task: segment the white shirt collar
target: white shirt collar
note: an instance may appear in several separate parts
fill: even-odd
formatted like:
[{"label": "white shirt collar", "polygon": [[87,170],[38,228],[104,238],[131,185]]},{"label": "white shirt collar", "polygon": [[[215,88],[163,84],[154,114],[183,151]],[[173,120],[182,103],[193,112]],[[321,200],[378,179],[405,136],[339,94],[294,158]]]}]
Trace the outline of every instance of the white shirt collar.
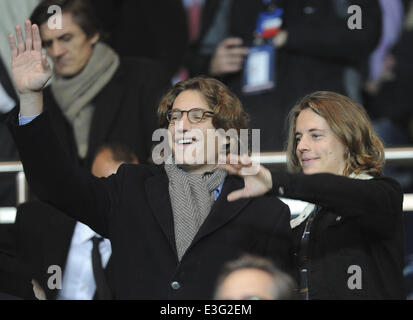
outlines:
[{"label": "white shirt collar", "polygon": [[95,232],[89,227],[81,222],[77,222],[75,228],[72,240],[73,245],[74,244],[80,244],[89,241],[93,236],[101,237],[100,235]]}]

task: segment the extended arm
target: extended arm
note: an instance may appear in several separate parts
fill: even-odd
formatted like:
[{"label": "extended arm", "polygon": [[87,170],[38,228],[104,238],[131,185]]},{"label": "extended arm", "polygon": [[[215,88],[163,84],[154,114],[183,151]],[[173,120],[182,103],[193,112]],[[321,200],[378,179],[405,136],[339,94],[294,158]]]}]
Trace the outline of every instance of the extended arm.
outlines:
[{"label": "extended arm", "polygon": [[[392,226],[402,213],[403,194],[400,186],[394,180],[387,178],[364,180],[356,179],[330,174],[316,174],[312,175],[294,174],[283,172],[271,172],[263,166],[254,164],[249,159],[244,159],[243,163],[229,164],[221,166],[230,173],[243,177],[246,186],[242,189],[237,190],[228,195],[228,200],[233,201],[240,198],[261,196],[268,193],[279,196],[311,202],[332,209],[339,215],[359,218],[360,224],[369,229],[385,235],[393,230]],[[256,170],[249,170],[255,166]]]},{"label": "extended arm", "polygon": [[45,56],[41,55],[41,41],[38,27],[26,20],[25,24],[26,40],[23,39],[21,27],[16,27],[17,47],[13,35],[9,37],[12,53],[12,74],[21,99],[20,108],[20,115],[24,117],[40,115],[29,124],[20,127],[17,121],[18,109],[11,112],[8,123],[19,152],[26,176],[31,187],[40,199],[51,204],[72,217],[87,224],[103,236],[108,237],[107,218],[108,212],[112,209],[117,188],[117,178],[113,177],[109,179],[97,179],[88,172],[76,167],[74,163],[66,155],[51,127],[47,115],[43,112],[42,89],[50,78],[52,73]]}]

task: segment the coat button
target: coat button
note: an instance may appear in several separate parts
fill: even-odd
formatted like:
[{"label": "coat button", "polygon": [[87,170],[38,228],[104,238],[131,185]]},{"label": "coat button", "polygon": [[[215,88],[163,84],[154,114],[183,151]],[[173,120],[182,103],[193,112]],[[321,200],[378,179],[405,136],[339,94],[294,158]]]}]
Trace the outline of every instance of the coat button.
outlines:
[{"label": "coat button", "polygon": [[181,286],[179,282],[175,281],[171,283],[171,285],[172,289],[176,290],[180,289]]}]

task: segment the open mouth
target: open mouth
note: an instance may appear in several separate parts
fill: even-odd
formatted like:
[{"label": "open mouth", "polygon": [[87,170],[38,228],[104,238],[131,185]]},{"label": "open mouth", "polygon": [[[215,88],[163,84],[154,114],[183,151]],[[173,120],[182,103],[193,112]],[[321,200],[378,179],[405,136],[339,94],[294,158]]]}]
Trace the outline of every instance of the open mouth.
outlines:
[{"label": "open mouth", "polygon": [[177,145],[184,145],[182,146],[190,145],[197,142],[197,140],[194,136],[193,138],[177,139],[176,142]]}]

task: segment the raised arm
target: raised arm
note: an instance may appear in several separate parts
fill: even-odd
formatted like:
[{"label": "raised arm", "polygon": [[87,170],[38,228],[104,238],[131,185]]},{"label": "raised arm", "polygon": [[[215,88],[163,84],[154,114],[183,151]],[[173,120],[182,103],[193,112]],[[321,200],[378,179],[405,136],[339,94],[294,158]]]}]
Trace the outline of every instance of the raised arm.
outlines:
[{"label": "raised arm", "polygon": [[42,90],[50,78],[52,74],[51,68],[46,58],[42,53],[41,39],[39,29],[37,25],[33,25],[27,20],[24,27],[26,36],[25,40],[21,26],[16,26],[16,30],[17,46],[15,37],[12,35],[9,36],[9,42],[12,54],[12,76],[17,90],[20,97],[20,112],[21,116],[34,116],[39,114],[43,111]]},{"label": "raised arm", "polygon": [[47,112],[43,112],[42,89],[50,78],[52,73],[45,56],[41,54],[41,41],[38,27],[26,20],[25,24],[26,40],[23,39],[22,29],[18,26],[16,28],[17,46],[13,35],[9,37],[12,54],[12,72],[14,81],[20,96],[20,116],[38,116],[27,125],[21,125],[17,122],[18,112],[17,108],[11,111],[7,121],[21,159],[26,177],[31,188],[39,199],[52,205],[73,218],[86,224],[104,237],[109,238],[108,216],[116,205],[119,193],[118,176],[99,179],[93,176],[88,170],[80,168],[66,154],[52,128]]}]

